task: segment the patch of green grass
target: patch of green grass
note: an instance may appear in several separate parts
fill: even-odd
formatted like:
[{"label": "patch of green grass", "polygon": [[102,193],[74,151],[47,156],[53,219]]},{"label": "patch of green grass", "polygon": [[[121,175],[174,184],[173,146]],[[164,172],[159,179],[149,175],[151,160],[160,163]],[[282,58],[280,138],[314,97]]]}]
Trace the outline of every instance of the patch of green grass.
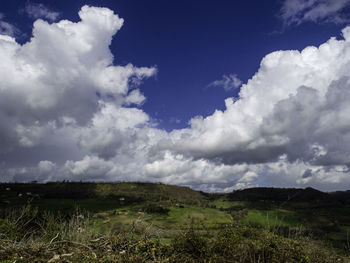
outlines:
[{"label": "patch of green grass", "polygon": [[174,238],[160,238],[158,239],[161,244],[167,245],[171,244],[171,243],[173,239]]},{"label": "patch of green grass", "polygon": [[269,227],[288,226],[292,227],[293,226],[298,226],[301,224],[296,214],[292,211],[280,209],[275,209],[273,210],[250,210],[248,211],[248,215],[243,218],[242,222],[258,226],[265,227]]},{"label": "patch of green grass", "polygon": [[209,205],[210,206],[214,205],[215,207],[221,209],[219,208],[224,208],[224,209],[236,206],[243,206],[244,204],[244,202],[238,201],[230,201],[223,199],[217,199],[215,200],[210,202]]},{"label": "patch of green grass", "polygon": [[139,206],[130,206],[127,208],[123,207],[116,210],[105,213],[96,214],[97,216],[101,215],[101,218],[95,218],[91,226],[94,230],[94,232],[98,232],[107,233],[127,228],[133,228],[137,233],[139,228],[146,228],[151,232],[157,233],[163,237],[173,236],[176,233],[191,226],[195,226],[197,228],[215,228],[222,224],[228,224],[233,222],[230,215],[217,209],[197,207],[195,206],[190,206],[182,208],[178,207],[169,207],[169,211],[168,215],[164,214],[149,214],[142,212],[137,212],[136,209]]},{"label": "patch of green grass", "polygon": [[175,207],[171,207],[170,210],[169,215],[167,219],[175,222],[179,225],[187,225],[192,222],[197,223],[204,224],[210,227],[220,224],[227,223],[231,223],[232,221],[231,217],[227,213],[211,208],[206,208],[191,206],[186,207],[182,208]]},{"label": "patch of green grass", "polygon": [[339,247],[344,248],[344,247],[349,250],[350,248],[350,226],[341,226],[339,231],[330,232],[327,234],[327,238],[335,245]]},{"label": "patch of green grass", "polygon": [[109,211],[109,213],[102,213],[101,212],[102,216],[98,218],[93,218],[92,221],[91,226],[94,232],[99,233],[104,233],[104,234],[113,232],[117,232],[125,228],[128,228],[140,218],[140,216],[137,212],[129,211],[122,212],[122,209],[116,210],[117,211],[121,211],[121,214],[116,214],[112,211]]}]

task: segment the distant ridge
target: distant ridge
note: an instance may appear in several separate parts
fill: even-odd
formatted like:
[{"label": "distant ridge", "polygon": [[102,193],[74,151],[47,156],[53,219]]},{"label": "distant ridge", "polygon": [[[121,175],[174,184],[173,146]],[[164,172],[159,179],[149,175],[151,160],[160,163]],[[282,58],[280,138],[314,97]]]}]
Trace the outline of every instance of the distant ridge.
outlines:
[{"label": "distant ridge", "polygon": [[[304,189],[300,188],[287,188],[259,187],[236,190],[230,193],[208,193],[194,190],[189,187],[170,185],[159,183],[131,182],[114,182],[108,183],[86,182],[49,182],[44,184],[38,183],[0,183],[0,200],[10,200],[9,198],[20,195],[27,196],[26,193],[31,193],[32,196],[47,199],[87,199],[91,198],[106,199],[125,199],[125,203],[129,203],[144,201],[150,201],[154,202],[166,200],[185,204],[206,205],[209,200],[213,200],[220,197],[224,197],[229,200],[234,201],[247,201],[251,202],[260,201],[269,201],[282,203],[287,202],[310,202],[328,205],[345,204],[350,204],[350,191],[323,192],[310,187]],[[10,188],[10,191],[5,190]]]},{"label": "distant ridge", "polygon": [[308,202],[312,201],[316,202],[325,201],[333,201],[334,199],[332,195],[318,190],[310,187],[304,189],[298,188],[284,188],[262,187],[258,187],[254,188],[250,188],[241,190],[237,190],[227,195],[230,200],[249,201],[269,201],[284,202],[288,201],[299,202]]},{"label": "distant ridge", "polygon": [[78,182],[51,182],[43,184],[37,183],[0,183],[0,199],[8,199],[9,195],[16,196],[20,195],[27,196],[27,192],[32,196],[36,196],[40,198],[49,199],[87,199],[91,198],[106,199],[123,199],[125,203],[129,203],[145,201],[151,201],[155,202],[160,201],[169,201],[178,202],[186,204],[193,204],[197,205],[207,203],[207,197],[199,192],[188,187],[162,184],[158,183],[125,182],[111,183]]}]

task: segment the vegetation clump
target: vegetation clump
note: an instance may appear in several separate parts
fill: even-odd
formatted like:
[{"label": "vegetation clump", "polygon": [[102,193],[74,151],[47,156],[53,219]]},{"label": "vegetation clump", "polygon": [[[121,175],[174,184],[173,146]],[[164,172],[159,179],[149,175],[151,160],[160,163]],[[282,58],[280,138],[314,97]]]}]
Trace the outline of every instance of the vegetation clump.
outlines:
[{"label": "vegetation clump", "polygon": [[170,210],[167,208],[160,205],[153,203],[151,203],[144,206],[143,206],[141,210],[146,213],[152,214],[155,213],[159,214],[163,214],[167,215],[168,214]]}]

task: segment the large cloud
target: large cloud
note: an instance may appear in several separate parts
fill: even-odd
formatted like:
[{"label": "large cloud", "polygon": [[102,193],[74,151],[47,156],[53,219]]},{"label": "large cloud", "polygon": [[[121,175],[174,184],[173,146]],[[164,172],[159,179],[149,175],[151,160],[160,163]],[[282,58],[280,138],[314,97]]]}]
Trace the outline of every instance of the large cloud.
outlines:
[{"label": "large cloud", "polygon": [[257,73],[241,87],[239,98],[226,98],[226,110],[216,112],[210,116],[193,118],[188,128],[169,132],[157,128],[157,124],[141,107],[145,97],[137,87],[144,78],[150,77],[156,73],[156,67],[136,67],[130,64],[123,66],[116,64],[109,48],[113,37],[123,24],[123,20],[109,9],[84,6],[79,13],[81,21],[73,22],[65,20],[50,24],[42,20],[35,21],[32,39],[23,45],[18,44],[11,36],[0,35],[0,170],[1,180],[6,181],[90,180],[97,181],[148,181],[187,185],[206,191],[229,191],[233,189],[255,185],[296,186],[312,185],[326,190],[350,187],[349,163],[350,151],[350,82],[350,27],[343,30],[344,40],[332,38],[319,47],[308,47],[301,51],[276,51],[264,57]]},{"label": "large cloud", "polygon": [[[319,47],[308,47],[301,51],[278,51],[267,55],[262,61],[258,72],[242,87],[238,99],[229,97],[226,101],[226,111],[217,110],[214,114],[205,118],[197,117],[190,121],[190,128],[171,132],[169,139],[162,141],[156,146],[160,149],[171,149],[176,152],[199,159],[205,159],[233,166],[240,163],[250,163],[249,169],[257,171],[266,178],[268,184],[278,182],[281,186],[283,181],[288,181],[290,185],[311,183],[320,187],[327,188],[333,184],[340,188],[342,183],[348,182],[343,187],[349,187],[348,172],[350,153],[350,109],[349,105],[350,97],[350,27],[343,29],[344,40],[331,39]],[[265,175],[274,174],[273,164],[279,163],[282,155],[284,163],[288,163],[297,167],[303,167],[298,176],[280,173],[280,180]],[[308,177],[304,176],[306,171],[312,171]],[[328,176],[333,179],[329,181]]]},{"label": "large cloud", "polygon": [[[164,142],[158,147],[171,147],[175,150],[184,153],[189,153],[197,158],[215,159],[231,164],[243,162],[252,163],[258,163],[271,161],[286,153],[291,162],[299,159],[309,162],[323,159],[327,159],[330,164],[344,163],[348,155],[347,145],[350,141],[348,140],[349,110],[348,104],[349,98],[349,89],[350,45],[349,32],[350,28],[343,29],[344,40],[337,40],[333,38],[319,47],[308,47],[301,51],[279,51],[269,54],[262,60],[259,71],[241,89],[238,100],[230,98],[226,100],[226,111],[217,110],[214,114],[205,118],[197,117],[191,120],[189,129],[173,131],[171,135],[172,141]],[[340,151],[337,158],[335,151]]]},{"label": "large cloud", "polygon": [[[42,20],[34,21],[33,35],[29,42],[22,45],[18,44],[15,39],[7,35],[0,35],[0,58],[2,62],[0,68],[0,154],[3,170],[3,179],[8,180],[18,172],[22,175],[21,180],[33,178],[39,162],[48,158],[50,162],[59,163],[52,171],[57,170],[68,161],[78,160],[92,152],[106,156],[111,148],[119,146],[118,142],[128,137],[131,130],[142,124],[147,124],[149,117],[135,106],[142,104],[145,98],[137,88],[143,79],[154,75],[157,70],[153,67],[136,67],[130,64],[124,66],[114,65],[114,58],[109,48],[113,37],[123,24],[123,20],[109,9],[84,6],[79,13],[81,21],[73,22],[65,20],[50,24]],[[48,173],[45,179],[44,172],[40,172],[42,180],[49,179],[54,175]],[[58,173],[55,178],[60,179]]]},{"label": "large cloud", "polygon": [[129,88],[128,81],[132,78],[140,80],[145,77],[152,76],[155,72],[155,68],[137,68],[130,64],[125,66],[113,66],[113,56],[109,49],[112,37],[122,27],[123,21],[109,9],[84,6],[79,13],[81,21],[76,23],[65,20],[52,24],[38,19],[34,24],[33,35],[30,41],[23,45],[16,43],[15,39],[4,35],[0,35],[0,58],[2,62],[0,66],[0,107],[1,131],[0,138],[2,151],[6,144],[12,145],[32,146],[38,143],[45,133],[63,125],[68,121],[83,126],[87,124],[95,113],[108,105],[108,103],[99,103],[112,95],[115,99],[115,104],[132,103],[140,103],[141,95],[134,90],[132,97],[128,96]]}]

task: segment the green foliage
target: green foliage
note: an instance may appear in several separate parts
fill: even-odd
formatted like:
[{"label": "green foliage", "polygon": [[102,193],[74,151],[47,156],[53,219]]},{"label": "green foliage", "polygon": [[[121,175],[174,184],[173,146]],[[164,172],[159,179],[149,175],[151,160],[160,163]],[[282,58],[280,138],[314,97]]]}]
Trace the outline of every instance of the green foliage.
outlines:
[{"label": "green foliage", "polygon": [[203,257],[205,258],[206,251],[208,242],[205,237],[191,227],[189,230],[175,237],[172,243],[172,247],[174,251],[175,252],[182,255],[186,255],[186,257],[190,257],[195,259],[199,259]]},{"label": "green foliage", "polygon": [[5,217],[0,220],[0,230],[1,236],[9,239],[18,241],[26,238],[30,236],[37,235],[41,231],[42,227],[41,223],[38,219],[38,209],[33,207],[29,204],[19,209],[8,209],[5,213]]},{"label": "green foliage", "polygon": [[145,205],[140,209],[144,212],[151,214],[157,213],[158,214],[163,214],[167,215],[169,213],[170,209],[167,208],[162,206],[155,203],[150,203]]},{"label": "green foliage", "polygon": [[287,262],[291,263],[326,262],[349,262],[350,259],[336,254],[332,249],[324,245],[318,244],[306,238],[286,238],[272,233],[266,230],[253,228],[248,226],[228,225],[220,229],[215,237],[209,238],[191,229],[180,237],[173,240],[172,247],[173,251],[178,255],[176,262],[253,262],[270,262],[274,263]]}]

